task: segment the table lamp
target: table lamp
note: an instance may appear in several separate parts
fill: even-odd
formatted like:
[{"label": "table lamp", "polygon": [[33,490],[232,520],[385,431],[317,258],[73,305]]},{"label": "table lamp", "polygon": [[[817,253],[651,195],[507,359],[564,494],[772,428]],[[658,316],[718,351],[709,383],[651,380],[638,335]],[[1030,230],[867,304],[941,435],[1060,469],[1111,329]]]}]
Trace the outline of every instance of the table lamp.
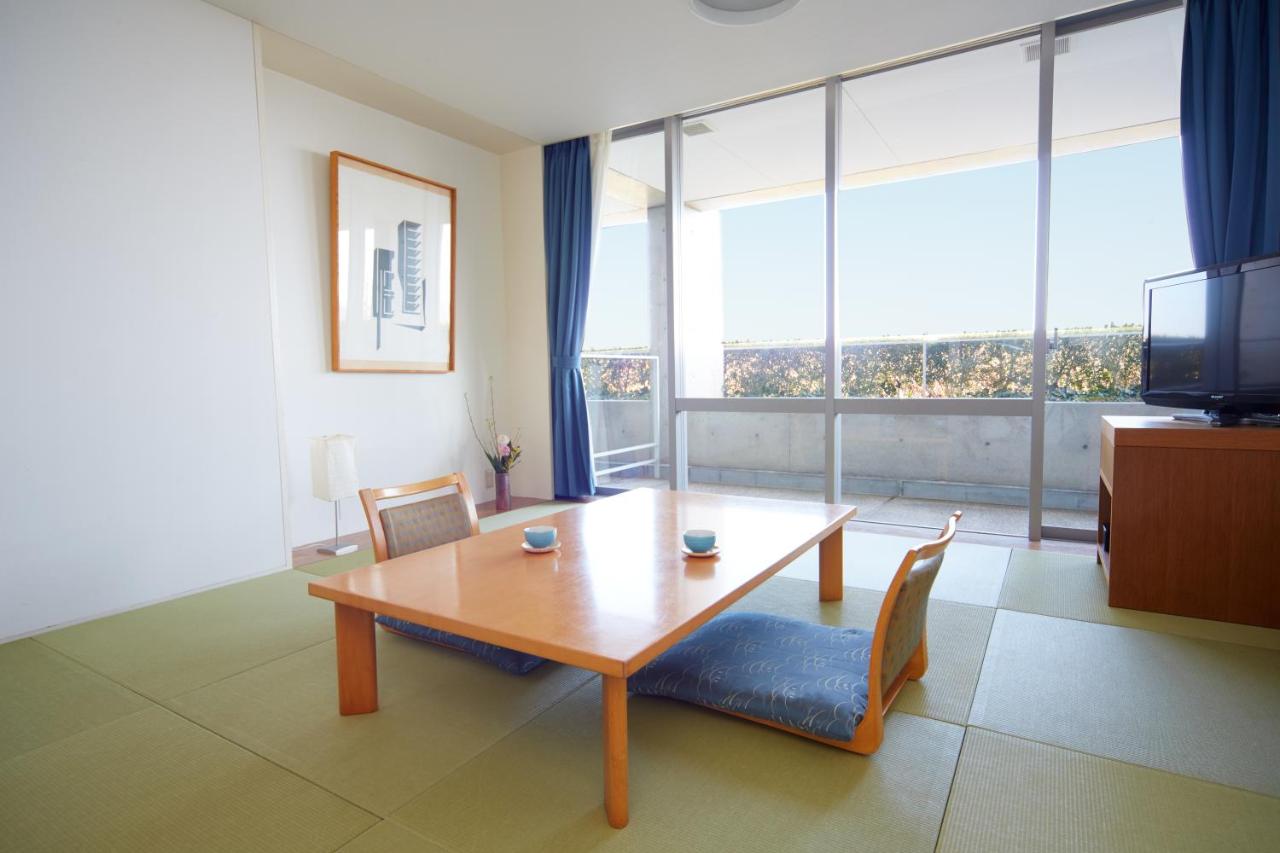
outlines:
[{"label": "table lamp", "polygon": [[355,437],[340,434],[312,438],[311,453],[311,465],[314,496],[319,499],[332,502],[334,506],[334,537],[332,545],[318,547],[319,554],[338,555],[351,553],[357,550],[357,544],[339,544],[339,503],[341,499],[355,496],[358,491],[358,480],[355,459]]}]

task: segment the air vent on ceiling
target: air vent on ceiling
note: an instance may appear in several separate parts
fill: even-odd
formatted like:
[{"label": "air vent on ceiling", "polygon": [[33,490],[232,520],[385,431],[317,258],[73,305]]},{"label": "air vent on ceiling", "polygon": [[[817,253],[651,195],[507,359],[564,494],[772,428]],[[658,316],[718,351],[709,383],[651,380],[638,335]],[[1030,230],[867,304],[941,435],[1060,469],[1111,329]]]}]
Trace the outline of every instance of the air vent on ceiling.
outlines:
[{"label": "air vent on ceiling", "polygon": [[713,132],[713,128],[703,121],[693,121],[683,125],[683,131],[685,135],[690,137],[708,134]]},{"label": "air vent on ceiling", "polygon": [[[1039,61],[1040,57],[1040,43],[1038,40],[1033,42],[1023,43],[1021,46],[1023,50],[1024,58],[1024,62],[1030,63]],[[1059,56],[1070,52],[1070,36],[1063,36],[1055,39],[1055,56]]]}]

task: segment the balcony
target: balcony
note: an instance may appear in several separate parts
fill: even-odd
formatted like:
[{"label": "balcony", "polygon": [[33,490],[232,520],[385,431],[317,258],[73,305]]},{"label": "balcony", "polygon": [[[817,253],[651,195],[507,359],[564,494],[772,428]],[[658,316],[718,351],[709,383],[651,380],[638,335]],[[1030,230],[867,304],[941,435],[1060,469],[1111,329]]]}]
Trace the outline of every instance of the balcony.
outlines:
[{"label": "balcony", "polygon": [[[952,509],[964,509],[966,530],[1026,536],[1029,499],[1031,418],[1025,416],[857,414],[844,416],[841,442],[842,500],[859,505],[861,520],[888,524],[933,526]],[[1139,343],[1137,329],[1122,327],[1054,333],[1050,346],[1042,523],[1052,527],[1093,530],[1096,516],[1100,417],[1112,414],[1135,414],[1147,408],[1136,399]],[[1029,395],[1031,362],[1030,335],[1010,334],[844,342],[841,375],[846,394],[861,397],[1017,398]],[[822,500],[824,484],[823,417],[808,413],[691,412],[688,417],[689,485],[695,490],[800,500]],[[667,487],[670,460],[664,443],[666,410],[657,381],[660,360],[654,355],[622,352],[582,357],[598,484],[609,488]],[[727,345],[723,351],[725,396],[816,396],[822,392],[820,345]]]}]

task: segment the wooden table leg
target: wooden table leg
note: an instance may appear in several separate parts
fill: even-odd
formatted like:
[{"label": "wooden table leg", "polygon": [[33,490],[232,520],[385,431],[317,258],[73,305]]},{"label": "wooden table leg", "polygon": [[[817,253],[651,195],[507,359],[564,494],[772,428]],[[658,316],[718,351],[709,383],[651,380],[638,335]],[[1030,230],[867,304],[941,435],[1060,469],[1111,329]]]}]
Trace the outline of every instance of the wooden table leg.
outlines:
[{"label": "wooden table leg", "polygon": [[627,681],[625,677],[602,676],[603,685],[604,773],[605,809],[609,825],[615,828],[624,828],[629,821],[628,799],[627,695]]},{"label": "wooden table leg", "polygon": [[335,603],[335,620],[337,655],[339,706],[340,714],[347,715],[370,713],[378,710],[376,646],[374,631],[374,614],[368,611]]},{"label": "wooden table leg", "polygon": [[837,601],[843,599],[843,526],[831,533],[819,543],[819,597],[821,601]]}]

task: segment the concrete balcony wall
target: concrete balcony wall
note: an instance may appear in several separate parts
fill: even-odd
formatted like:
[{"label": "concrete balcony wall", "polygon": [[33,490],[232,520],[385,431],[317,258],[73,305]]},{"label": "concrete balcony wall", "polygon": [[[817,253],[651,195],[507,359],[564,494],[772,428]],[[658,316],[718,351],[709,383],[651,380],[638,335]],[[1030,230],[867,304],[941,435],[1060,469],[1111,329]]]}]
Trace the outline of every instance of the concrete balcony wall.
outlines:
[{"label": "concrete balcony wall", "polygon": [[[842,465],[845,491],[925,497],[959,497],[982,502],[1026,505],[1029,477],[1031,420],[1023,417],[846,415],[843,422]],[[689,414],[689,458],[691,480],[820,489],[823,475],[823,418],[817,415],[705,413]],[[1046,405],[1045,506],[1088,509],[1096,506],[1101,416],[1162,413],[1139,403],[1085,403],[1063,402]],[[652,441],[652,405],[647,401],[596,401],[588,402],[596,450],[629,446]],[[650,470],[641,469],[636,474],[650,476]]]},{"label": "concrete balcony wall", "polygon": [[[593,451],[598,452],[644,444],[655,441],[652,403],[646,400],[587,400]],[[601,469],[633,460],[648,458],[652,450],[608,457],[597,461],[596,468]],[[664,419],[658,423],[660,433],[666,429],[666,424]],[[661,457],[665,464],[666,456],[664,448]],[[661,413],[665,419],[665,405]]]}]

